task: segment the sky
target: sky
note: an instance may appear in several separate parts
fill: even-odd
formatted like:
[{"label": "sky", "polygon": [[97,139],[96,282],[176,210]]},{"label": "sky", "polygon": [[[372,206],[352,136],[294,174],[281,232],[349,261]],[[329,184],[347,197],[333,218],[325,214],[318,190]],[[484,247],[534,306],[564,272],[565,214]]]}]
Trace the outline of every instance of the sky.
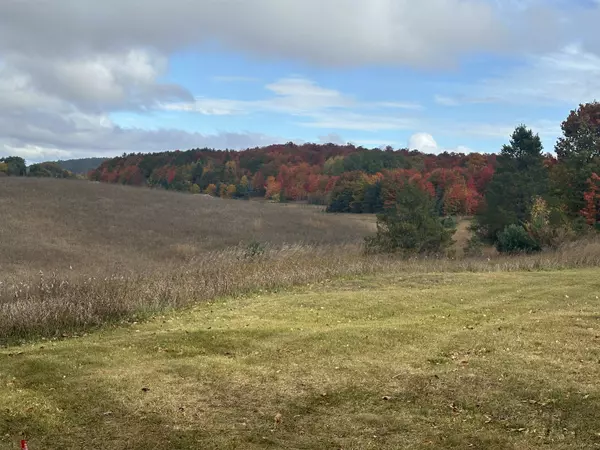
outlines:
[{"label": "sky", "polygon": [[389,146],[430,152],[498,152],[517,125],[525,124],[541,136],[545,151],[552,152],[563,120],[578,104],[596,100],[600,91],[600,34],[595,31],[600,20],[600,0],[76,0],[1,0],[0,5],[0,156],[20,155],[30,162],[193,148],[241,149],[283,142],[351,143],[369,148]]}]

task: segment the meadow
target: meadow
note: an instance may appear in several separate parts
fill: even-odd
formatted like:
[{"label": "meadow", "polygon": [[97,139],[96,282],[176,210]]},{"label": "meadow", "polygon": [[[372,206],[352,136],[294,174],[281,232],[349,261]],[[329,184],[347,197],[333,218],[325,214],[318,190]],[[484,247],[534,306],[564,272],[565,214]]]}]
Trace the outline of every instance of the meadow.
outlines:
[{"label": "meadow", "polygon": [[[240,448],[356,449],[441,448],[527,449],[532,448],[582,449],[600,447],[600,390],[596,384],[600,371],[598,308],[600,304],[600,240],[587,240],[563,246],[556,251],[517,257],[493,255],[477,258],[401,258],[363,254],[360,242],[374,230],[373,216],[324,214],[319,207],[230,200],[73,180],[0,178],[0,449],[17,448],[19,439],[28,438],[30,449],[123,448],[137,449]],[[464,242],[469,232],[462,222],[457,240]]]},{"label": "meadow", "polygon": [[203,195],[195,196],[161,190],[153,190],[75,180],[7,177],[0,179],[0,255],[2,263],[0,276],[12,274],[21,276],[40,272],[73,270],[86,273],[133,269],[137,271],[174,264],[189,263],[209,253],[257,241],[275,246],[286,244],[321,245],[356,244],[375,230],[374,217],[344,216],[323,213],[322,207],[298,204],[278,204],[220,199]]}]

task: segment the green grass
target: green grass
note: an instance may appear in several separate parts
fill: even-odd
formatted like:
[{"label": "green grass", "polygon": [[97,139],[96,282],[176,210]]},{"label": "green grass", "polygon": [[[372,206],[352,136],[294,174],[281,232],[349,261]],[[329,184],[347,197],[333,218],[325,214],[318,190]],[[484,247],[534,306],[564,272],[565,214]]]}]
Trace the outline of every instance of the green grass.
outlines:
[{"label": "green grass", "polygon": [[579,449],[600,447],[600,299],[600,269],[583,269],[562,271],[461,274],[395,274],[327,282],[278,293],[222,300],[124,327],[108,327],[87,335],[31,343],[0,350],[0,449],[16,449],[22,435],[29,440],[29,449],[256,449],[260,448],[321,449],[475,448],[484,449]]}]

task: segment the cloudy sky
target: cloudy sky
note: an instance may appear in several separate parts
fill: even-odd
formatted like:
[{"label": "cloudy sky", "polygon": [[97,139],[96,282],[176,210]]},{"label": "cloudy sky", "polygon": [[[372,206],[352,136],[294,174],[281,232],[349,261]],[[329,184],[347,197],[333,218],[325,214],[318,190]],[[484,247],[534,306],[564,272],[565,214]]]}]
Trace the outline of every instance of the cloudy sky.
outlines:
[{"label": "cloudy sky", "polygon": [[551,151],[562,120],[578,103],[596,100],[600,91],[600,35],[596,31],[600,18],[599,0],[100,0],[1,0],[0,5],[0,156],[15,154],[32,161],[199,147],[244,148],[279,142],[351,142],[371,148],[384,145],[415,148],[427,151],[497,151],[517,124],[524,123],[540,133],[547,151]]}]

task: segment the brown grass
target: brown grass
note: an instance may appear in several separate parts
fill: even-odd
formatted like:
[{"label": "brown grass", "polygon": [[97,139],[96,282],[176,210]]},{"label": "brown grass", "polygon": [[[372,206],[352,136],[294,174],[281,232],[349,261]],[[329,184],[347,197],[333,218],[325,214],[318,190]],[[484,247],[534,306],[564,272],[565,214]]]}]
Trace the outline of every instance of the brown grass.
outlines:
[{"label": "brown grass", "polygon": [[262,290],[275,291],[297,285],[320,282],[334,278],[381,273],[499,272],[563,269],[600,266],[600,241],[589,241],[570,246],[554,252],[528,256],[469,259],[422,259],[404,260],[383,256],[365,256],[358,245],[312,247],[297,245],[268,249],[261,255],[249,258],[244,247],[205,254],[203,258],[191,264],[166,266],[141,272],[126,272],[109,275],[85,276],[79,273],[49,274],[40,273],[37,279],[17,282],[4,282],[0,287],[0,343],[38,335],[54,336],[83,330],[110,322],[137,320],[158,312],[226,296],[238,296]]},{"label": "brown grass", "polygon": [[10,274],[30,275],[39,271],[72,269],[81,272],[140,270],[150,267],[158,269],[165,264],[184,263],[203,258],[206,252],[224,249],[255,240],[273,245],[292,244],[316,245],[358,243],[372,231],[374,218],[359,220],[348,220],[346,216],[325,214],[322,207],[289,205],[221,199],[200,195],[188,195],[172,192],[71,180],[37,179],[6,177],[0,180],[0,262],[0,277]]}]

